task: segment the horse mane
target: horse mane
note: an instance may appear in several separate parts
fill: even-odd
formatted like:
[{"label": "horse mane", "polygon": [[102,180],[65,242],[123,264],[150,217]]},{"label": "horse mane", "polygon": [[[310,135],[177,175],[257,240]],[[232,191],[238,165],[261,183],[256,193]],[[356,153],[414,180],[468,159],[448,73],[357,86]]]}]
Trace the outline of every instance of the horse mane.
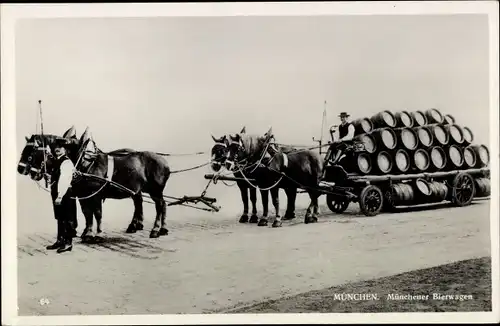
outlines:
[{"label": "horse mane", "polygon": [[241,141],[243,145],[244,149],[244,153],[247,158],[252,158],[252,157],[261,155],[264,149],[262,145],[264,144],[263,141],[264,138],[262,136],[250,134],[242,134],[241,137]]}]

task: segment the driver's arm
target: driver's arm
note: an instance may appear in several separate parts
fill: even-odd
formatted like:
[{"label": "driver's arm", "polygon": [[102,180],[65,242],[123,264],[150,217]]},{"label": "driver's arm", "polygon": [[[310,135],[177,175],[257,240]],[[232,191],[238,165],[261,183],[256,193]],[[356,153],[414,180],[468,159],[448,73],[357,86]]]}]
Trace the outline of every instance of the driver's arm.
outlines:
[{"label": "driver's arm", "polygon": [[351,140],[353,139],[355,131],[355,128],[351,123],[348,128],[348,134],[341,139],[342,141]]}]

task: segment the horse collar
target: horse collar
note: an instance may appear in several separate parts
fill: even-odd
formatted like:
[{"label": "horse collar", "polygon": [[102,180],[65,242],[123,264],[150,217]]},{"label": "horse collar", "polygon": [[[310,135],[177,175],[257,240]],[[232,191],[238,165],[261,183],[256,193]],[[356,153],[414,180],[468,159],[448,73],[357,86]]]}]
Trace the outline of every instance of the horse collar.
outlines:
[{"label": "horse collar", "polygon": [[288,162],[289,162],[287,154],[283,153],[282,152],[283,162],[284,168],[288,168]]},{"label": "horse collar", "polygon": [[111,181],[114,171],[114,157],[110,155],[108,155],[108,160],[107,177],[107,181]]}]

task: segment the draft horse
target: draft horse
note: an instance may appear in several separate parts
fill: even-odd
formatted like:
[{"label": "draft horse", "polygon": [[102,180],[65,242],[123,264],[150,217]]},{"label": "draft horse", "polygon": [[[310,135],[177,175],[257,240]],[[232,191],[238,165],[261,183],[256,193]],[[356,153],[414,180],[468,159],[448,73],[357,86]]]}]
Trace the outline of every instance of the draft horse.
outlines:
[{"label": "draft horse", "polygon": [[[102,203],[106,198],[117,199],[133,198],[134,206],[133,218],[125,232],[130,233],[143,229],[143,193],[148,193],[155,204],[156,216],[153,228],[150,233],[150,239],[169,234],[166,225],[166,203],[162,195],[171,172],[167,161],[161,156],[155,153],[147,151],[136,151],[129,149],[122,149],[107,153],[101,152],[89,136],[88,127],[79,140],[74,137],[65,137],[68,150],[68,155],[78,172],[73,179],[71,186],[71,195],[78,198],[87,224],[82,236],[82,240],[93,237],[92,223],[94,215],[98,224],[98,233],[102,232],[99,225],[102,218]],[[31,178],[38,181],[46,174],[50,174],[54,161],[53,144],[57,136],[51,135],[32,135],[23,149],[17,171],[22,174],[30,173]]]},{"label": "draft horse", "polygon": [[[259,171],[251,176],[259,186],[268,187],[273,184],[277,187],[271,189],[273,204],[276,210],[276,217],[272,225],[279,228],[282,224],[282,220],[279,214],[279,201],[272,196],[280,188],[284,189],[288,198],[288,207],[284,219],[294,218],[295,200],[298,188],[305,188],[311,199],[311,203],[307,209],[304,222],[308,224],[317,222],[317,217],[319,213],[318,199],[321,194],[319,187],[322,175],[323,161],[319,153],[311,150],[298,150],[288,146],[278,146],[275,142],[271,127],[264,136],[246,135],[240,135],[230,136],[230,142],[228,160],[233,161],[243,157],[248,159],[248,164],[259,164]],[[258,225],[268,225],[267,216],[260,220]]]}]

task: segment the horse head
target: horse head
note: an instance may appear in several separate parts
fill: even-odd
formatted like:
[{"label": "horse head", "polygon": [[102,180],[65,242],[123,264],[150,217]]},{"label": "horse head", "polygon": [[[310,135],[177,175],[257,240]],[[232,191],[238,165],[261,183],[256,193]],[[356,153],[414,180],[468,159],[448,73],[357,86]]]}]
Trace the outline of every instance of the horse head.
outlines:
[{"label": "horse head", "polygon": [[247,161],[247,164],[257,163],[265,154],[266,148],[274,137],[272,133],[272,128],[263,136],[246,134],[244,127],[241,133],[233,135],[229,135],[228,144],[228,148],[229,152],[226,161],[226,168],[229,170],[233,170],[236,165],[241,165],[242,161]]},{"label": "horse head", "polygon": [[[44,175],[52,173],[51,171],[55,154],[54,147],[56,141],[61,139],[63,137],[47,134],[35,134],[30,137],[26,137],[26,144],[21,153],[21,157],[19,161],[17,171],[23,175],[30,175],[31,179],[38,181],[42,179]],[[69,152],[78,145],[78,141],[76,137],[74,127],[72,127],[64,133],[65,137],[65,147],[69,149]]]},{"label": "horse head", "polygon": [[[19,174],[24,175],[30,175],[31,178],[35,180],[39,179],[41,163],[43,160],[44,155],[51,155],[51,152],[46,141],[44,136],[40,135],[31,135],[30,137],[26,137],[26,142],[25,146],[22,150],[20,160],[19,159],[17,170]],[[42,158],[40,161],[40,157]]]},{"label": "horse head", "polygon": [[219,138],[217,138],[212,135],[211,136],[215,143],[211,149],[211,169],[216,172],[220,171],[221,167],[225,164],[227,157],[228,153],[227,140],[227,136],[225,135]]}]

